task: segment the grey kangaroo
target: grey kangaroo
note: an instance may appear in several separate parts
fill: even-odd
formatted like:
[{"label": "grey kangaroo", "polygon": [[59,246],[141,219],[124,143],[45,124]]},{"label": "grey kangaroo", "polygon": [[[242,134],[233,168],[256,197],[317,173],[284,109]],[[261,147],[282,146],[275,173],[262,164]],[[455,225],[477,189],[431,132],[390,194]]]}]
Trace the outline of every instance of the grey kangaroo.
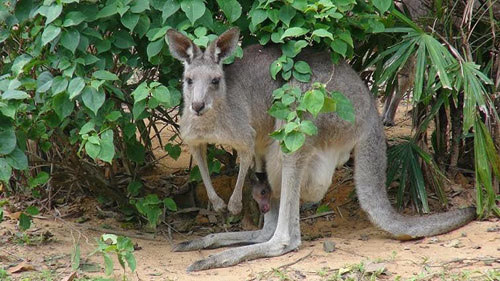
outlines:
[{"label": "grey kangaroo", "polygon": [[238,77],[225,77],[221,61],[232,54],[238,43],[239,30],[232,29],[223,34],[208,47],[205,53],[189,39],[180,33],[171,29],[166,34],[172,56],[184,62],[185,66],[183,87],[184,101],[184,107],[180,122],[180,134],[183,140],[187,144],[194,159],[197,163],[210,201],[216,211],[222,211],[226,206],[225,202],[216,194],[211,182],[207,165],[206,152],[208,143],[213,143],[232,146],[238,153],[240,160],[240,165],[236,185],[227,206],[229,211],[235,215],[242,210],[242,189],[247,172],[255,156],[255,172],[263,172],[263,161],[265,150],[270,141],[267,134],[273,127],[273,119],[259,112],[266,109],[270,101],[269,97],[265,100],[254,101],[249,97],[225,94],[229,92],[244,93],[256,86],[238,83]]},{"label": "grey kangaroo", "polygon": [[[266,169],[272,192],[271,204],[264,216],[264,224],[262,230],[213,234],[176,245],[173,251],[186,251],[242,244],[248,245],[226,250],[194,263],[188,267],[188,271],[230,266],[246,260],[281,255],[297,248],[301,243],[299,220],[299,199],[317,201],[322,198],[331,182],[335,167],[346,161],[352,148],[355,155],[355,179],[357,195],[361,206],[367,213],[373,223],[399,239],[407,239],[440,234],[462,226],[475,217],[475,208],[469,208],[419,217],[399,215],[392,207],[385,191],[386,169],[386,144],[381,122],[372,96],[355,71],[344,62],[333,65],[327,52],[318,52],[312,49],[304,49],[296,60],[305,60],[312,68],[312,80],[328,84],[326,89],[339,91],[349,98],[354,107],[356,116],[354,124],[342,120],[334,113],[322,114],[314,121],[318,129],[318,134],[308,138],[302,148],[292,154],[281,153],[278,143],[270,141],[269,134],[281,125],[266,113],[272,102],[272,91],[280,86],[281,82],[272,80],[268,71],[270,63],[281,55],[280,47],[255,45],[244,48],[244,57],[230,65],[223,67],[220,62],[221,56],[227,56],[236,46],[239,34],[236,29],[230,29],[215,40],[205,51],[201,51],[185,36],[171,29],[167,34],[172,54],[177,58],[185,62],[185,102],[187,107],[197,107],[200,100],[194,89],[204,88],[211,96],[205,96],[205,111],[198,117],[195,110],[188,112],[189,118],[183,118],[183,132],[191,146],[199,139],[217,141],[223,136],[230,144],[248,151],[245,156],[249,163],[253,152],[266,158]],[[210,120],[199,126],[196,118],[206,118]],[[197,159],[202,159],[199,147]],[[305,89],[307,85],[297,84]]]}]

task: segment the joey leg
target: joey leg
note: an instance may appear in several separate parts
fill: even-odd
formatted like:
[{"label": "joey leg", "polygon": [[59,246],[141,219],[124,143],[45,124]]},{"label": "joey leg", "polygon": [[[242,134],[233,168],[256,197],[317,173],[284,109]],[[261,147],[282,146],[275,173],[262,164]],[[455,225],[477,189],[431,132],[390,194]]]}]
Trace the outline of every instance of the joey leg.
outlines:
[{"label": "joey leg", "polygon": [[264,215],[264,225],[261,230],[253,231],[232,232],[211,234],[204,237],[180,243],[175,246],[172,250],[178,252],[191,251],[195,250],[221,247],[226,246],[248,244],[261,243],[269,240],[275,231],[278,218],[279,206],[279,200],[277,200],[272,202],[271,206],[271,210]]},{"label": "joey leg", "polygon": [[300,187],[301,179],[305,170],[302,164],[308,161],[300,161],[302,157],[298,155],[285,155],[283,161],[281,196],[279,208],[278,222],[275,232],[270,240],[262,243],[229,249],[194,263],[188,267],[188,271],[198,271],[212,268],[225,267],[237,264],[243,261],[260,258],[277,256],[282,255],[295,249],[300,245],[299,205]]},{"label": "joey leg", "polygon": [[240,165],[236,184],[232,194],[228,203],[228,210],[234,215],[239,214],[242,209],[242,192],[245,179],[249,168],[252,163],[252,155],[247,152],[243,153],[239,151],[240,159]]},{"label": "joey leg", "polygon": [[196,145],[192,146],[188,146],[193,157],[198,165],[201,176],[207,192],[207,195],[214,208],[215,211],[219,212],[226,208],[225,202],[218,196],[213,187],[211,181],[208,169],[207,161],[206,156],[206,152],[207,148],[206,145]]}]

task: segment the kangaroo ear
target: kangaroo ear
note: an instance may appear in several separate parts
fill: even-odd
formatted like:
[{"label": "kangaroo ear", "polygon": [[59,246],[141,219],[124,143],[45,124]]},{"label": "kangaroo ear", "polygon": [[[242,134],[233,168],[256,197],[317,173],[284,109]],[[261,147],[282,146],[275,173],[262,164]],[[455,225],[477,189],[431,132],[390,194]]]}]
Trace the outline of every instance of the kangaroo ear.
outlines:
[{"label": "kangaroo ear", "polygon": [[214,61],[214,62],[218,63],[232,54],[235,50],[238,45],[239,33],[239,28],[233,27],[222,34],[213,42],[210,45],[207,50],[207,51]]},{"label": "kangaroo ear", "polygon": [[190,39],[181,33],[173,29],[169,29],[166,35],[166,39],[168,43],[170,51],[173,56],[174,57],[179,60],[184,61],[189,64],[193,61],[194,58],[201,54],[201,51],[197,45],[193,43]]}]

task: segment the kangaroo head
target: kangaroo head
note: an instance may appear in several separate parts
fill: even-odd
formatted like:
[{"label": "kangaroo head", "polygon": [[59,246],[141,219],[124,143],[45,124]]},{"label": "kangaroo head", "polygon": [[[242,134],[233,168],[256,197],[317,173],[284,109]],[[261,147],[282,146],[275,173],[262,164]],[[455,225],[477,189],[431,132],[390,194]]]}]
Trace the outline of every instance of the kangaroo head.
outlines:
[{"label": "kangaroo head", "polygon": [[185,106],[196,115],[201,116],[212,108],[214,104],[220,102],[224,99],[226,92],[226,87],[222,65],[222,61],[233,53],[238,44],[239,32],[238,28],[232,28],[222,34],[215,40],[211,43],[207,49],[203,51],[186,36],[175,30],[171,29],[167,31],[166,39],[168,40],[170,52],[175,58],[184,62],[183,94]]}]

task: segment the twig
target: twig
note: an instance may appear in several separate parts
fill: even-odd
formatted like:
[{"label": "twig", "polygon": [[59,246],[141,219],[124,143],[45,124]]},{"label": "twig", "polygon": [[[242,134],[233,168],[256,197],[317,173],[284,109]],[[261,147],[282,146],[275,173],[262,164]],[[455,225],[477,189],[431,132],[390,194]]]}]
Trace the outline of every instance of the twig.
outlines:
[{"label": "twig", "polygon": [[154,241],[158,241],[158,239],[154,236],[149,235],[145,236],[145,234],[135,234],[124,231],[110,229],[106,229],[97,227],[89,226],[83,226],[88,230],[100,232],[113,234],[123,236],[130,237],[138,239]]},{"label": "twig", "polygon": [[278,267],[278,269],[283,269],[288,268],[288,267],[293,265],[306,259],[313,253],[313,250],[311,250],[308,254],[294,261],[283,265]]},{"label": "twig", "polygon": [[326,211],[328,212],[324,212],[317,214],[312,215],[299,219],[302,220],[312,219],[325,216],[333,214],[335,214],[335,212],[333,211]]}]

